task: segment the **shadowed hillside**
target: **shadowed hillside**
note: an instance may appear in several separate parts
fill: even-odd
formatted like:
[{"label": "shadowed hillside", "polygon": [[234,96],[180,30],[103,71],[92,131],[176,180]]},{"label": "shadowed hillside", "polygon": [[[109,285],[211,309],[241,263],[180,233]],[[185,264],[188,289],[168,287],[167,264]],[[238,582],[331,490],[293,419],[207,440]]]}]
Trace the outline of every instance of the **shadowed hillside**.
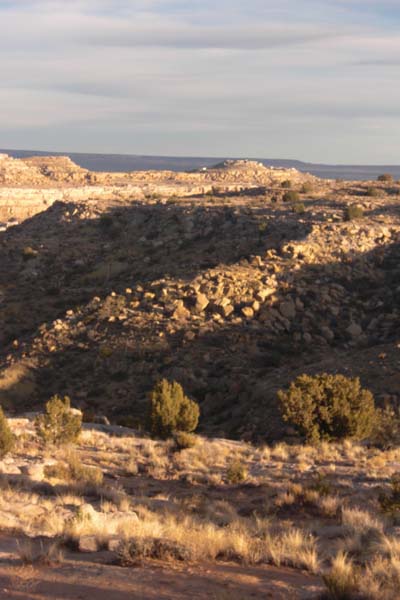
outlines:
[{"label": "shadowed hillside", "polygon": [[55,392],[68,393],[81,408],[107,414],[110,418],[141,425],[147,393],[160,376],[178,380],[202,406],[202,430],[210,433],[269,438],[283,434],[275,407],[276,391],[300,372],[339,371],[359,375],[380,396],[399,394],[399,383],[394,365],[398,357],[396,338],[399,323],[397,282],[398,274],[398,199],[368,201],[364,219],[344,222],[349,190],[345,187],[345,196],[319,198],[303,195],[304,211],[296,212],[293,205],[271,195],[210,196],[181,200],[124,203],[59,203],[2,235],[0,278],[3,357],[1,399],[9,409],[31,408]]}]

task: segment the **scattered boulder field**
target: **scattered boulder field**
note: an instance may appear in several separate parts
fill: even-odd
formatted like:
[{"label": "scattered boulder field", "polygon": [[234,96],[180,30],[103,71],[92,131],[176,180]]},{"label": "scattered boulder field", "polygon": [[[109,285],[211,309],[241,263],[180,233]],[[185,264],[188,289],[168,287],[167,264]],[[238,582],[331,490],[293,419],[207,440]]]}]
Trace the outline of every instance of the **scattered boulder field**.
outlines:
[{"label": "scattered boulder field", "polygon": [[[361,378],[363,384],[373,391],[378,402],[397,398],[400,392],[399,359],[399,184],[384,182],[367,183],[320,180],[293,170],[269,169],[252,162],[227,163],[205,171],[177,174],[158,172],[124,174],[118,184],[104,187],[109,196],[96,197],[97,186],[82,185],[82,170],[67,159],[3,159],[5,180],[9,162],[24,165],[11,168],[9,177],[15,186],[20,172],[39,172],[54,188],[31,187],[27,192],[44,195],[66,189],[85,191],[86,199],[57,201],[0,233],[0,401],[8,411],[35,408],[54,393],[68,394],[81,410],[104,414],[114,422],[140,426],[148,392],[161,377],[178,381],[201,406],[201,429],[204,433],[270,441],[287,433],[276,411],[276,391],[302,372],[337,372]],[[121,198],[118,191],[126,191],[126,181],[134,181],[143,197]],[[159,193],[145,191],[149,181],[157,181]],[[348,216],[349,205],[361,208],[356,219]],[[196,189],[211,181],[212,191],[199,194]],[[20,219],[16,200],[8,219]],[[94,174],[105,183],[116,174]],[[195,186],[194,195],[187,195],[188,182]],[[239,184],[241,191],[220,191]]]}]

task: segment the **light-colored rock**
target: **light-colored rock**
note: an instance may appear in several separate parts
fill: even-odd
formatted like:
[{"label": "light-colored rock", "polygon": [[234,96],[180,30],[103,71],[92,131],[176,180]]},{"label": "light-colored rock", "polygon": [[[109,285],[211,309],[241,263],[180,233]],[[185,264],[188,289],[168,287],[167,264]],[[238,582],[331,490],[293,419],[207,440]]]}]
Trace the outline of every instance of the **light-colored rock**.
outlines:
[{"label": "light-colored rock", "polygon": [[79,537],[78,547],[79,551],[85,553],[99,552],[99,544],[97,539],[96,536],[88,535],[84,536]]},{"label": "light-colored rock", "polygon": [[361,326],[356,323],[353,322],[347,327],[346,331],[350,336],[352,339],[357,338],[362,334],[362,330]]},{"label": "light-colored rock", "polygon": [[200,312],[202,312],[206,309],[209,304],[209,301],[206,295],[200,292],[201,293],[196,294],[195,299],[195,309]]},{"label": "light-colored rock", "polygon": [[241,311],[244,317],[245,317],[248,319],[250,319],[254,317],[254,311],[252,307],[246,306],[241,309]]},{"label": "light-colored rock", "polygon": [[21,466],[21,473],[28,477],[34,481],[43,481],[44,477],[45,463],[33,463],[27,465]]}]

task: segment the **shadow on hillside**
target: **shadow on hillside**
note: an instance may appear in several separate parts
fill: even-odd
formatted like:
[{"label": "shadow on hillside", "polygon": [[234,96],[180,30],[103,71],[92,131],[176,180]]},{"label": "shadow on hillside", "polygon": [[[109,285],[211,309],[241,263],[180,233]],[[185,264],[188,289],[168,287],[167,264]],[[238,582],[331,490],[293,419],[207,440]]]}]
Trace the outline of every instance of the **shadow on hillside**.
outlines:
[{"label": "shadow on hillside", "polygon": [[[211,269],[220,264],[229,265],[277,247],[283,242],[307,237],[311,225],[299,222],[284,209],[276,209],[267,205],[253,210],[242,203],[232,207],[220,205],[208,206],[182,204],[148,204],[133,202],[128,207],[116,208],[96,219],[89,219],[77,212],[77,204],[59,203],[3,234],[0,247],[0,285],[1,301],[0,344],[4,345],[17,338],[34,333],[37,326],[63,316],[66,309],[73,309],[96,295],[106,296],[109,292],[152,282],[166,277],[189,281],[205,269]],[[266,217],[274,215],[274,220],[265,231],[261,224]]]},{"label": "shadow on hillside", "polygon": [[[36,374],[37,392],[21,400],[16,408],[31,408],[55,393],[67,394],[82,407],[137,426],[145,411],[147,393],[160,377],[175,379],[202,405],[202,432],[218,435],[275,438],[283,431],[275,401],[277,389],[299,369],[309,370],[324,357],[333,358],[332,369],[336,369],[345,352],[349,352],[348,366],[356,376],[366,365],[359,365],[350,352],[394,340],[399,324],[397,318],[379,328],[369,329],[371,321],[382,313],[392,314],[399,300],[395,284],[398,274],[399,244],[364,254],[353,254],[336,263],[307,264],[288,258],[274,302],[264,320],[245,320],[238,306],[231,319],[219,324],[212,319],[212,310],[204,323],[173,321],[169,312],[142,301],[127,322],[119,321],[118,315],[126,300],[107,300],[109,313],[102,317],[96,304],[91,303],[82,319],[85,325],[79,328],[79,313],[72,333],[65,336],[61,349],[44,348]],[[75,208],[60,204],[20,227],[2,250],[9,266],[14,262],[15,288],[5,292],[5,305],[13,304],[22,294],[30,318],[29,327],[22,321],[28,343],[39,324],[52,321],[97,296],[103,298],[111,291],[121,292],[140,284],[145,292],[161,291],[166,277],[176,285],[177,298],[196,276],[203,274],[210,283],[214,281],[213,269],[219,265],[255,269],[261,279],[270,275],[270,260],[262,258],[270,248],[281,251],[283,244],[304,239],[312,228],[312,216],[296,216],[289,208],[266,205],[250,208],[244,204],[234,206],[146,205],[137,203],[127,208],[117,208],[99,219],[77,219],[64,223],[65,214]],[[36,278],[31,282],[21,284],[21,261],[16,265],[16,252],[27,243],[40,250]],[[288,320],[276,308],[289,299],[295,303],[295,315]],[[358,322],[363,332],[359,339],[353,340],[346,330],[352,322]],[[264,221],[273,214],[273,222]]]}]

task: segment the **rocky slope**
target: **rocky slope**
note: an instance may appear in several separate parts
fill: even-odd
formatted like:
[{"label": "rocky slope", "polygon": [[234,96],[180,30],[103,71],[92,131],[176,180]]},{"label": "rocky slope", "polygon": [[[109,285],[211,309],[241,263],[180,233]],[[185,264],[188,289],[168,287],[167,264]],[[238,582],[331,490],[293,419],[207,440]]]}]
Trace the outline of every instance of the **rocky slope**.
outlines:
[{"label": "rocky slope", "polygon": [[[36,406],[55,392],[68,393],[80,407],[126,423],[140,424],[145,410],[146,395],[159,377],[177,379],[202,406],[202,431],[238,436],[271,438],[290,433],[283,428],[276,410],[276,390],[301,372],[336,371],[357,375],[374,391],[378,400],[400,397],[399,352],[399,186],[375,183],[376,195],[366,195],[371,184],[345,184],[313,179],[312,190],[300,194],[304,209],[297,203],[284,202],[281,182],[289,179],[297,190],[307,178],[297,172],[268,170],[256,163],[234,163],[200,173],[176,175],[169,181],[164,174],[134,174],[141,193],[135,198],[89,195],[96,187],[85,186],[86,198],[59,202],[0,235],[0,403],[13,410]],[[364,207],[364,217],[350,222],[344,219],[346,207],[354,202]],[[195,182],[214,187],[215,193],[188,197],[188,189]],[[167,196],[143,193],[154,175]],[[39,161],[31,161],[44,177]],[[243,191],[227,192],[227,185]],[[186,189],[182,182],[191,177]]]}]

